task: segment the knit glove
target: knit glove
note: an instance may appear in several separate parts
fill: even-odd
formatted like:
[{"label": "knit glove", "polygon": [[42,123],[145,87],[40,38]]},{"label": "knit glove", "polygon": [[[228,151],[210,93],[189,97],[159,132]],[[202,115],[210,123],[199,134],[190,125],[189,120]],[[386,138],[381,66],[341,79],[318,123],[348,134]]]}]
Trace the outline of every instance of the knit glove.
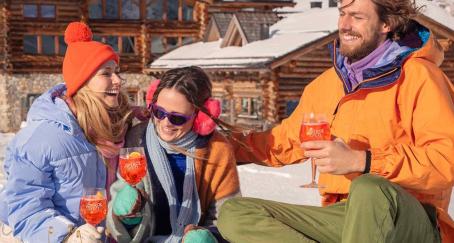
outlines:
[{"label": "knit glove", "polygon": [[145,196],[145,192],[142,191],[127,184],[127,185],[122,188],[117,194],[113,202],[113,214],[117,216],[123,224],[129,226],[133,226],[138,224],[142,221],[142,216],[140,216],[140,212],[141,212],[146,202]]},{"label": "knit glove", "polygon": [[185,227],[185,234],[183,238],[183,243],[218,243],[218,241],[208,229],[199,226],[189,225]]}]

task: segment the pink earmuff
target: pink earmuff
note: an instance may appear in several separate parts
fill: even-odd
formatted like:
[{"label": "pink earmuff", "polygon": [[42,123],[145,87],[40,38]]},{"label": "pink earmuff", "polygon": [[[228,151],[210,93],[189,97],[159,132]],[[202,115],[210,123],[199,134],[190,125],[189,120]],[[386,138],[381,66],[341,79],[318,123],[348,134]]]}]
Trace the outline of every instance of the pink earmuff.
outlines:
[{"label": "pink earmuff", "polygon": [[160,82],[159,78],[151,82],[148,88],[146,95],[146,102],[147,108],[150,108],[152,102],[153,96]]},{"label": "pink earmuff", "polygon": [[218,118],[220,116],[221,112],[221,108],[220,101],[212,98],[209,98],[204,104],[205,109],[206,109],[211,116],[212,117],[209,116],[203,112],[199,111],[194,121],[193,130],[197,133],[203,136],[207,135],[214,131],[216,127],[216,123],[214,121],[211,117]]},{"label": "pink earmuff", "polygon": [[[193,127],[193,131],[203,136],[207,135],[213,132],[216,127],[216,124],[211,117],[217,118],[221,115],[221,106],[220,101],[212,98],[209,98],[204,104],[205,109],[211,116],[208,115],[203,112],[199,111],[194,121]],[[148,88],[146,96],[146,104],[148,108],[150,108],[154,94],[161,80],[158,79],[151,82]]]}]

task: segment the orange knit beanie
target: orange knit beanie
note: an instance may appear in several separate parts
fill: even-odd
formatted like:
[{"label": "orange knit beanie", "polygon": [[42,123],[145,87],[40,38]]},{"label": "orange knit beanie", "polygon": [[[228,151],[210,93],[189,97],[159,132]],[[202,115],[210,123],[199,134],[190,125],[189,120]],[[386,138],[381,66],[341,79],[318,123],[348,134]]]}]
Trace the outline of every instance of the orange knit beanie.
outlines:
[{"label": "orange knit beanie", "polygon": [[105,62],[112,60],[119,64],[119,57],[110,46],[96,41],[92,41],[92,33],[89,27],[85,24],[81,22],[72,22],[67,27],[65,31],[65,41],[68,46],[66,52],[63,63],[63,75],[67,88],[66,96],[72,97],[96,72]]}]

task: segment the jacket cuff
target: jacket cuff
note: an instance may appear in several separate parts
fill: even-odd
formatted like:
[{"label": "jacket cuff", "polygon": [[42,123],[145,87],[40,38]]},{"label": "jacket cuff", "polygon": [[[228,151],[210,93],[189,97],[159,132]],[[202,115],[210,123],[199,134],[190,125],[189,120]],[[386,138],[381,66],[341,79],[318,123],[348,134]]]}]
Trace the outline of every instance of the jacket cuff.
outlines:
[{"label": "jacket cuff", "polygon": [[369,173],[372,174],[384,175],[385,165],[385,155],[381,150],[377,149],[370,149],[370,169]]}]

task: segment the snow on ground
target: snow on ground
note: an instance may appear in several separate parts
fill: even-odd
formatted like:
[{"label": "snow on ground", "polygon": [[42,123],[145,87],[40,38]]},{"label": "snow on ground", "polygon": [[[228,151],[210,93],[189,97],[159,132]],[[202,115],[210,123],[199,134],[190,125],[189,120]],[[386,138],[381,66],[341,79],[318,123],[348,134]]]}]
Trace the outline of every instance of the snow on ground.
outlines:
[{"label": "snow on ground", "polygon": [[[313,205],[320,205],[320,198],[317,189],[312,189],[300,188],[299,186],[310,182],[310,162],[297,165],[291,165],[279,168],[273,168],[260,166],[252,164],[248,165],[242,165],[238,167],[240,178],[241,189],[243,196],[260,198],[284,202],[296,204]],[[0,192],[3,188],[4,182],[3,170],[4,150],[6,145],[14,135],[12,134],[0,134]],[[451,202],[449,210],[449,214],[454,218],[454,193],[451,197]]]}]

